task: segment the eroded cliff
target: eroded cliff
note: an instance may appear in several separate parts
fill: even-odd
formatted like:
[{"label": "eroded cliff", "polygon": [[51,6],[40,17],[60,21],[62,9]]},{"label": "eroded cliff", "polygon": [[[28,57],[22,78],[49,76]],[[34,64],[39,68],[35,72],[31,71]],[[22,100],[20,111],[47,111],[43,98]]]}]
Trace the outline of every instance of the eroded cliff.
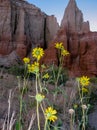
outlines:
[{"label": "eroded cliff", "polygon": [[[47,48],[48,44],[50,43],[57,32],[59,26],[56,19],[53,15],[51,16],[49,16],[43,12],[37,7],[34,5],[30,4],[27,2],[23,0],[0,0],[0,58],[2,59],[0,63],[0,65],[4,65],[2,61],[6,56],[6,58],[8,57],[7,55],[11,54],[14,50],[15,52],[15,53],[18,57],[22,58],[28,54],[31,50],[33,48],[37,46],[40,46],[44,48]],[[5,61],[5,65],[6,67],[6,63]],[[9,64],[10,66],[10,61]]]}]

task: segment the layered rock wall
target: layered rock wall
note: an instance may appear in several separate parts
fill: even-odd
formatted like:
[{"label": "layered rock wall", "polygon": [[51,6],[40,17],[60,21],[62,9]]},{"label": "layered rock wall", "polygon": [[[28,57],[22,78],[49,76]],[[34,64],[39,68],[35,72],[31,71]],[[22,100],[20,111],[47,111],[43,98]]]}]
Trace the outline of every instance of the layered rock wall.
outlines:
[{"label": "layered rock wall", "polygon": [[10,19],[11,10],[10,3],[9,2],[2,0],[4,1],[0,1],[0,54],[4,54],[2,55],[10,53],[12,50],[13,49],[12,44],[10,41],[11,41],[11,34]]},{"label": "layered rock wall", "polygon": [[[49,16],[47,15],[34,5],[30,4],[27,2],[23,0],[1,0],[0,3],[0,54],[1,56],[5,55],[9,55],[11,52],[15,50],[17,55],[21,58],[22,58],[28,54],[31,50],[31,48],[33,48],[37,46],[41,46],[41,47],[45,48],[48,46],[49,42],[51,42],[59,27],[59,26],[55,17],[53,16]],[[52,26],[53,24],[53,28]]]}]

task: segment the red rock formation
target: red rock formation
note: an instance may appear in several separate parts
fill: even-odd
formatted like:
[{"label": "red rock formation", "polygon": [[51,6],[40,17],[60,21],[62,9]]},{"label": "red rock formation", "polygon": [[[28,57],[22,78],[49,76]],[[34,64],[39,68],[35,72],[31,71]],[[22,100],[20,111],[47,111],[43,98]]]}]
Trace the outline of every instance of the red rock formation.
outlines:
[{"label": "red rock formation", "polygon": [[70,0],[70,1],[67,7],[62,21],[61,26],[55,38],[48,48],[45,52],[45,55],[43,59],[43,62],[47,64],[52,64],[54,61],[56,65],[57,63],[57,57],[56,53],[55,44],[57,42],[63,42],[63,43],[65,47],[70,53],[70,54],[68,57],[64,58],[64,67],[67,67],[69,71],[69,75],[72,77],[84,75],[93,76],[97,76],[97,32],[90,32],[89,26],[89,22],[84,22],[82,13],[78,8],[76,4],[75,0]]},{"label": "red rock formation", "polygon": [[[16,52],[17,56],[20,56],[18,57],[22,58],[28,54],[29,50],[37,46],[41,46],[45,48],[47,47],[49,42],[51,42],[59,27],[56,18],[52,15],[53,16],[49,16],[47,15],[34,5],[30,4],[27,2],[23,0],[0,0],[0,55],[6,57],[4,56],[8,55],[14,51]],[[1,63],[3,62],[1,61],[0,61]],[[56,28],[55,30],[53,29]]]},{"label": "red rock formation", "polygon": [[61,23],[61,27],[64,28],[65,27],[68,32],[89,32],[90,30],[89,26],[89,22],[88,21],[86,22],[83,21],[83,15],[81,11],[82,10],[78,10],[80,9],[78,8],[76,3],[75,0],[70,0],[68,5],[66,9]]}]

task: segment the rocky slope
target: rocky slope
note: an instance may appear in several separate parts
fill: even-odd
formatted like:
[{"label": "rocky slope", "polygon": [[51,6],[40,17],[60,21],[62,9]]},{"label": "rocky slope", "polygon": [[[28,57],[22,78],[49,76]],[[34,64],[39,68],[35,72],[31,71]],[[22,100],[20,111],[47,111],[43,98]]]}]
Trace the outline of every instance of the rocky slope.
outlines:
[{"label": "rocky slope", "polygon": [[[5,57],[5,60],[8,56],[5,55],[8,55],[14,51],[15,51],[15,54],[21,58],[22,58],[27,55],[30,50],[31,52],[31,48],[38,46],[43,46],[41,47],[45,48],[48,46],[49,42],[51,42],[59,27],[59,26],[56,19],[53,15],[51,16],[49,16],[47,15],[34,5],[30,4],[27,2],[23,0],[0,0],[0,58],[1,59],[0,65],[5,65],[6,67],[6,61],[5,63],[3,62],[2,61]],[[11,62],[13,61],[8,61]],[[4,57],[2,57],[3,55]],[[11,60],[10,58],[9,60]]]},{"label": "rocky slope", "polygon": [[52,64],[52,62],[53,62],[57,64],[58,59],[57,58],[55,46],[56,41],[57,42],[63,42],[63,43],[65,47],[70,53],[69,57],[64,58],[64,67],[67,67],[69,70],[69,75],[72,77],[84,75],[93,76],[97,76],[97,52],[97,32],[92,32],[90,31],[89,22],[84,22],[82,13],[78,8],[75,0],[70,0],[68,5],[65,11],[61,25],[61,26],[55,38],[48,48],[45,52],[45,56],[44,57],[43,62],[47,64],[47,63]]}]

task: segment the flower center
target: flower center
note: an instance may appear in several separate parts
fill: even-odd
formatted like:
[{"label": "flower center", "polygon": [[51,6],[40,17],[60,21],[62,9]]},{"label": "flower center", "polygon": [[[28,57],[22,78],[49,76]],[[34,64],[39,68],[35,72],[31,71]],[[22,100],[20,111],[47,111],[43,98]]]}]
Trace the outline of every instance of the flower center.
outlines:
[{"label": "flower center", "polygon": [[48,118],[51,117],[52,114],[50,113],[51,112],[47,113],[47,116]]},{"label": "flower center", "polygon": [[36,52],[36,55],[40,55],[40,51],[38,49]]},{"label": "flower center", "polygon": [[83,83],[86,83],[85,79],[84,81],[83,79]]}]

